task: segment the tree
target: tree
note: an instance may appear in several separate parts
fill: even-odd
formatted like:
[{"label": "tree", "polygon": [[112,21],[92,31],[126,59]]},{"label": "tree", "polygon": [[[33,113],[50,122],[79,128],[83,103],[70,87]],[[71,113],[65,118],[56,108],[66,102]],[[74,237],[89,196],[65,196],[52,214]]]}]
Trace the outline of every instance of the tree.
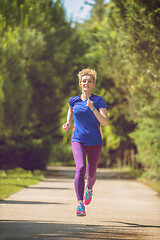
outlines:
[{"label": "tree", "polygon": [[131,96],[130,99],[130,115],[134,118],[137,123],[137,129],[129,136],[133,137],[138,149],[138,153],[137,157],[146,169],[150,169],[158,174],[160,170],[159,154],[159,146],[160,127],[159,122],[160,112],[158,106],[160,102],[159,92],[160,88],[159,83],[159,69],[160,39],[160,32],[158,28],[160,21],[160,16],[159,9],[160,5],[159,1],[134,1],[132,5],[129,1],[120,2],[115,4],[120,5],[121,15],[125,23],[124,27],[127,31],[132,41],[130,41],[129,48],[130,54],[134,52],[134,53],[131,59],[132,61],[134,70],[131,76],[130,89]]},{"label": "tree", "polygon": [[[26,149],[23,151],[30,151],[32,156],[36,156],[35,152],[39,149],[47,153],[41,157],[45,158],[47,163],[50,152],[51,145],[57,141],[61,136],[59,130],[60,123],[59,119],[64,97],[73,89],[72,84],[77,66],[82,63],[82,58],[86,45],[81,37],[79,32],[74,30],[71,26],[71,22],[67,22],[61,1],[41,0],[42,1],[22,0],[24,1],[13,0],[10,4],[8,0],[4,1],[0,1],[1,39],[0,50],[3,57],[0,63],[3,69],[0,73],[1,81],[1,88],[3,86],[1,93],[1,104],[3,107],[0,114],[1,126],[3,125],[1,141],[15,146],[15,151],[21,151],[21,148]],[[37,158],[41,158],[38,154]]]},{"label": "tree", "polygon": [[[90,43],[90,52],[89,56],[91,65],[98,69],[99,83],[99,87],[104,89],[108,92],[103,96],[111,109],[110,118],[111,122],[114,126],[116,135],[120,137],[122,141],[131,137],[133,138],[139,151],[136,158],[145,166],[152,166],[154,170],[158,169],[159,144],[159,140],[156,128],[159,128],[159,111],[157,107],[159,103],[159,69],[158,65],[159,61],[159,37],[160,33],[158,28],[159,24],[159,1],[155,1],[151,4],[147,1],[119,1],[113,0],[103,8],[103,18],[98,17],[97,5],[99,1],[95,1],[96,3],[93,7],[91,19],[85,22],[83,26],[84,31],[88,31],[87,39]],[[150,151],[149,158],[145,158],[147,163],[144,162],[144,153]],[[141,144],[139,140],[143,140],[146,144]],[[148,129],[152,122],[153,124],[152,128]],[[153,165],[151,159],[155,159]],[[141,138],[137,137],[141,134]]]}]

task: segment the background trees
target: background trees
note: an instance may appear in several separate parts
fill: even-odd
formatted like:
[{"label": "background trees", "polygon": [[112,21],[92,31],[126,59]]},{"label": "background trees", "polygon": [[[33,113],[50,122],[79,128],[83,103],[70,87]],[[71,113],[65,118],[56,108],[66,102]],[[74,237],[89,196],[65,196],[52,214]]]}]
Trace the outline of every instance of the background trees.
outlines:
[{"label": "background trees", "polygon": [[[127,165],[131,165],[135,167],[138,165],[134,158],[136,153],[136,158],[145,168],[149,168],[159,172],[159,138],[160,134],[159,129],[159,71],[159,40],[160,32],[158,28],[159,20],[159,1],[153,1],[152,4],[145,1],[111,1],[107,4],[103,1],[87,1],[93,5],[90,19],[85,21],[80,27],[82,32],[85,32],[85,39],[90,45],[88,53],[85,54],[88,61],[88,65],[96,68],[98,72],[98,85],[97,91],[101,90],[101,94],[109,105],[111,126],[107,129],[102,129],[103,137],[106,141],[108,147],[105,157],[113,163],[115,158],[119,166]],[[113,144],[114,140],[116,144]]]},{"label": "background trees", "polygon": [[[60,0],[54,3],[50,0],[44,1],[37,1],[27,0],[21,1],[13,0],[12,2],[8,1],[0,1],[1,37],[0,49],[1,53],[1,71],[0,75],[1,83],[1,121],[1,158],[5,167],[17,165],[27,168],[44,168],[49,157],[51,148],[53,143],[59,141],[60,136],[58,129],[60,126],[60,114],[65,95],[69,94],[75,68],[75,64],[81,63],[85,47],[84,41],[79,37],[79,33],[71,27],[71,23],[66,21],[64,10]],[[10,153],[15,151],[14,156]],[[7,152],[11,154],[6,156]]]},{"label": "background trees", "polygon": [[[110,166],[117,163],[119,166],[130,165],[137,168],[138,162],[144,167],[159,175],[160,167],[159,159],[160,155],[160,128],[159,119],[160,115],[159,104],[159,92],[160,88],[159,79],[160,33],[159,29],[160,19],[160,5],[158,0],[150,1],[128,0],[122,1],[112,0],[108,3],[102,0],[91,0],[87,2],[92,5],[91,18],[80,24],[72,25],[72,22],[66,20],[64,9],[61,1],[42,0],[38,1],[25,0],[19,1],[0,0],[0,27],[1,33],[0,52],[1,56],[0,63],[0,121],[1,139],[0,154],[6,168],[10,162],[16,162],[16,159],[25,159],[22,165],[26,168],[35,168],[44,167],[49,159],[69,162],[72,157],[70,145],[71,131],[68,137],[60,127],[65,122],[69,96],[79,94],[77,74],[79,70],[86,67],[95,68],[98,74],[96,93],[102,95],[109,107],[110,125],[107,129],[102,128],[104,143],[103,155],[101,159],[100,166]],[[5,152],[13,151],[13,147],[17,154],[13,161],[7,156],[8,162],[6,162]],[[31,165],[37,161],[37,165]],[[27,167],[24,163],[28,162]]]}]

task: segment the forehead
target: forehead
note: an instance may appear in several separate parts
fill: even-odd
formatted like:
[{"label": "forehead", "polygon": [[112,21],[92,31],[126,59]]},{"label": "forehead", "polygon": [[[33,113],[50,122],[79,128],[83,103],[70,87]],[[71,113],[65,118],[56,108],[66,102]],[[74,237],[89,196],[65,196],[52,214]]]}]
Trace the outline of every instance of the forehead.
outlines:
[{"label": "forehead", "polygon": [[84,75],[82,78],[82,80],[93,80],[93,77],[89,75]]}]

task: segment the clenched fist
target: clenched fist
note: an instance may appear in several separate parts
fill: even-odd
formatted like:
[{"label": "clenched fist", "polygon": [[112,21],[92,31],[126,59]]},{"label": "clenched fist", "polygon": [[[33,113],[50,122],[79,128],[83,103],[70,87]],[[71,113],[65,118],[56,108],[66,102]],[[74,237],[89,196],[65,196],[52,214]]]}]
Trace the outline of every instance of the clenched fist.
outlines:
[{"label": "clenched fist", "polygon": [[92,101],[88,98],[86,106],[88,106],[92,111],[94,109],[94,105]]},{"label": "clenched fist", "polygon": [[67,131],[69,130],[70,126],[70,124],[69,123],[65,123],[63,126],[63,129]]}]

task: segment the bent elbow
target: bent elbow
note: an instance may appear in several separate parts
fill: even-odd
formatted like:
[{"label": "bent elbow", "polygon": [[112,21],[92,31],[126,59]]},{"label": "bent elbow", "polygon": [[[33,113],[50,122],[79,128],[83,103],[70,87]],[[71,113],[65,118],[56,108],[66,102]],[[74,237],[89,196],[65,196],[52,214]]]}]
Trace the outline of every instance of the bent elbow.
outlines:
[{"label": "bent elbow", "polygon": [[107,121],[102,125],[105,127],[109,126],[108,125],[108,121]]}]

